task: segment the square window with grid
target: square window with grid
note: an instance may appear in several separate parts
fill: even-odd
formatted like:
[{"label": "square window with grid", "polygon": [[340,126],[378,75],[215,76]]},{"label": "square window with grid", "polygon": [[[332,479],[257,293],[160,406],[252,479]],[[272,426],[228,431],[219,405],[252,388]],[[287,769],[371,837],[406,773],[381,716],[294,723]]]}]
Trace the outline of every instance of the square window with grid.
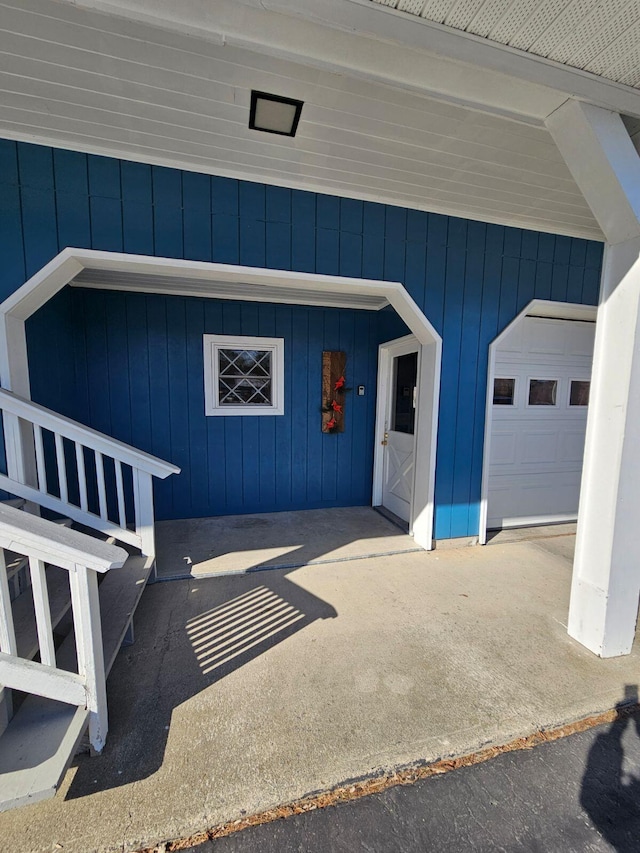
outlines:
[{"label": "square window with grid", "polygon": [[220,348],[218,352],[218,396],[220,405],[272,405],[272,385],[271,374],[272,352],[268,350],[241,350]]},{"label": "square window with grid", "polygon": [[236,338],[229,336],[204,335],[205,363],[205,414],[210,415],[239,415],[282,414],[283,355],[284,339],[252,338]]}]

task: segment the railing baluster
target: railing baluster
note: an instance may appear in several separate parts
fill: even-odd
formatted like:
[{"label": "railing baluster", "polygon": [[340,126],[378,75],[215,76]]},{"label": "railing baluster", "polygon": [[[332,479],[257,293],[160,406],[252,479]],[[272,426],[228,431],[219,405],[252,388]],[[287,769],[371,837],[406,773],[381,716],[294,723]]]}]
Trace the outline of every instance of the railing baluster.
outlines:
[{"label": "railing baluster", "polygon": [[36,465],[39,491],[46,493],[48,489],[46,472],[44,446],[42,428],[39,424],[33,424],[36,456]]},{"label": "railing baluster", "polygon": [[32,583],[33,597],[41,663],[52,667],[56,667],[56,660],[51,619],[50,605],[46,577],[45,563],[41,560],[30,557],[29,562]]},{"label": "railing baluster", "polygon": [[66,468],[63,439],[59,433],[54,433],[56,459],[60,492],[60,497],[65,503],[68,502],[68,490]]},{"label": "railing baluster", "polygon": [[126,528],[126,510],[123,479],[122,464],[119,460],[114,459],[115,469],[117,495],[118,513],[120,527]]},{"label": "railing baluster", "polygon": [[84,449],[82,444],[75,442],[75,449],[78,477],[80,502],[80,506],[83,511],[88,511],[88,501],[86,477],[84,454]]},{"label": "railing baluster", "polygon": [[[17,655],[17,644],[14,626],[10,592],[7,574],[5,554],[4,550],[0,548],[0,651],[12,655]],[[13,701],[11,691],[0,684],[0,734],[5,730],[13,714]]]},{"label": "railing baluster", "polygon": [[106,491],[104,465],[103,455],[99,451],[95,451],[95,457],[96,469],[98,492],[100,517],[104,520],[108,520],[108,513]]},{"label": "railing baluster", "polygon": [[10,593],[7,575],[6,563],[4,550],[0,548],[0,651],[9,654],[13,655],[17,654],[17,648],[16,637],[14,627]]}]

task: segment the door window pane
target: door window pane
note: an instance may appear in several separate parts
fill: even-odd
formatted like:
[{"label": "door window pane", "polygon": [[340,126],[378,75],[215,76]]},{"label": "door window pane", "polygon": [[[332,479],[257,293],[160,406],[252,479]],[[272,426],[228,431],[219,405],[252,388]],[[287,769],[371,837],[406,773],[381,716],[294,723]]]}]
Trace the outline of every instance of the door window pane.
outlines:
[{"label": "door window pane", "polygon": [[543,406],[552,406],[556,405],[557,386],[557,380],[537,379],[531,379],[529,386],[529,405],[534,406],[542,405]]},{"label": "door window pane", "polygon": [[394,378],[391,421],[391,430],[413,435],[415,426],[415,394],[417,374],[417,353],[414,352],[394,358]]},{"label": "door window pane", "polygon": [[589,402],[590,382],[588,381],[572,380],[570,390],[570,406],[587,406]]},{"label": "door window pane", "polygon": [[503,378],[494,378],[494,384],[493,405],[514,405],[515,379]]}]

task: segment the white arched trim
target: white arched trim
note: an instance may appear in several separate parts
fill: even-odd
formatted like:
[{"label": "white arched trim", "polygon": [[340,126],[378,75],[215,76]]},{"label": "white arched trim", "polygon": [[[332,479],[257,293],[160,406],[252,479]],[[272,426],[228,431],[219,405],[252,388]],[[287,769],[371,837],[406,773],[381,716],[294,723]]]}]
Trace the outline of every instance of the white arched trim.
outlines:
[{"label": "white arched trim", "polygon": [[[424,412],[423,433],[428,435],[428,444],[421,445],[421,452],[429,455],[428,465],[421,465],[422,474],[415,485],[411,524],[415,541],[424,548],[431,548],[433,532],[435,460],[435,432],[437,424],[442,339],[401,283],[386,281],[307,273],[72,248],[66,248],[0,305],[0,381],[3,387],[29,400],[30,390],[25,321],[66,285],[172,295],[350,308],[376,311],[391,305],[420,344],[423,369],[422,387],[426,390],[420,405]],[[26,442],[22,442],[24,468],[32,467],[26,457]],[[12,440],[20,442],[18,424]]]}]

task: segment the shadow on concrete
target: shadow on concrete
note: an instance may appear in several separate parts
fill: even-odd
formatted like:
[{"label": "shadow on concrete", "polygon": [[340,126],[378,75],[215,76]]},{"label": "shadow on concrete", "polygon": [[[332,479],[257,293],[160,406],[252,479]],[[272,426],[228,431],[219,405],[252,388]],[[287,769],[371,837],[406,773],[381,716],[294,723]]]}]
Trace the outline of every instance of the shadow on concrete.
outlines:
[{"label": "shadow on concrete", "polygon": [[[275,570],[264,574],[179,581],[152,585],[147,589],[136,615],[136,642],[121,650],[108,683],[109,735],[104,752],[99,756],[80,755],[76,760],[77,771],[65,798],[73,799],[148,778],[162,767],[173,714],[183,704],[319,619],[335,618],[338,614],[332,606],[287,578],[286,571]],[[195,713],[210,715],[210,740],[202,744],[203,752],[214,749],[217,724],[215,692],[203,697]]]},{"label": "shadow on concrete", "polygon": [[631,737],[640,738],[640,709],[632,707],[638,705],[638,689],[636,685],[626,685],[625,698],[617,707],[619,716],[607,730],[598,735],[590,749],[582,782],[580,803],[604,839],[619,853],[637,853],[640,849],[640,778],[625,772],[624,763],[625,753],[623,741]]}]

